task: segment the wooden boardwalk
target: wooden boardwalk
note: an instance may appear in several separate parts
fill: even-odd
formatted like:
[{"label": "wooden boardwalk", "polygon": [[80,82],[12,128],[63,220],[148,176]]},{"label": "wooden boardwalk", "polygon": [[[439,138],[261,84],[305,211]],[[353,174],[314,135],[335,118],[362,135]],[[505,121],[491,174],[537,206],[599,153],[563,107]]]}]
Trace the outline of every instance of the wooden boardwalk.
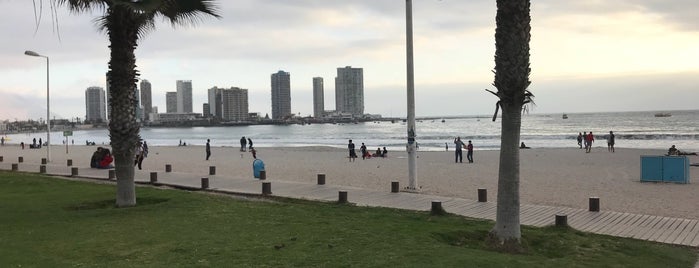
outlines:
[{"label": "wooden boardwalk", "polygon": [[[262,195],[262,182],[270,182],[273,196],[322,201],[338,201],[339,191],[347,191],[348,201],[361,206],[384,207],[423,211],[430,211],[432,201],[439,200],[447,212],[473,218],[494,220],[496,213],[496,202],[480,202],[473,200],[403,192],[391,193],[389,184],[384,191],[351,187],[282,181],[274,179],[262,181],[254,179],[243,179],[222,175],[197,174],[174,172],[164,172],[164,168],[157,171],[157,185],[163,185],[184,188],[201,189],[201,178],[209,178],[209,191],[248,195]],[[686,219],[608,211],[592,212],[582,209],[535,205],[521,205],[520,219],[522,224],[532,226],[541,227],[554,224],[556,214],[567,214],[568,224],[575,229],[593,233],[695,247],[699,247],[699,221],[695,219]],[[14,158],[11,163],[5,158],[0,164],[0,169],[12,170],[12,163],[17,164],[18,171],[40,173],[40,163],[18,163]],[[108,180],[109,170],[78,167],[78,177],[104,180]],[[46,166],[46,175],[71,176],[71,167],[52,164]],[[151,173],[157,170],[136,170],[135,176],[137,183],[145,184],[150,183]]]}]

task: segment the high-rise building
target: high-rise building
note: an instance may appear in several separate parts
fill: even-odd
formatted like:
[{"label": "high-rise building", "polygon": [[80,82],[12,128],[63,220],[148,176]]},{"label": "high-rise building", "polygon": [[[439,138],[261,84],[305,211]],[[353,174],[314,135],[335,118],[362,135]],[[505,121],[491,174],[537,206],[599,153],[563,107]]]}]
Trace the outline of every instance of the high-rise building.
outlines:
[{"label": "high-rise building", "polygon": [[177,92],[166,92],[166,113],[178,113],[178,96]]},{"label": "high-rise building", "polygon": [[271,91],[272,99],[271,97],[272,105],[272,119],[278,120],[279,119],[283,119],[291,115],[291,106],[290,83],[290,73],[279,70],[278,72],[271,75]]},{"label": "high-rise building", "polygon": [[315,118],[319,118],[323,117],[324,111],[324,86],[322,77],[313,77],[313,109]]},{"label": "high-rise building", "polygon": [[223,118],[222,117],[221,108],[222,103],[221,98],[221,94],[222,88],[215,87],[208,89],[208,95],[209,109],[210,115],[211,115],[219,119]]},{"label": "high-rise building", "polygon": [[152,98],[151,83],[147,80],[143,79],[140,83],[140,95],[141,93],[140,99],[142,106],[143,113],[145,121],[148,121],[149,115],[153,112],[152,107]]},{"label": "high-rise building", "polygon": [[176,80],[177,96],[177,113],[193,113],[192,95],[192,80]]},{"label": "high-rise building", "polygon": [[136,87],[134,87],[134,94],[135,104],[134,102],[135,113],[137,121],[143,121],[144,118],[143,114],[143,110],[141,106],[139,89]]},{"label": "high-rise building", "polygon": [[211,117],[210,108],[209,103],[203,103],[203,107],[202,111],[203,111],[202,113],[203,117]]},{"label": "high-rise building", "polygon": [[106,111],[107,119],[111,119],[111,103],[110,84],[109,74],[107,71],[106,76],[106,100]]},{"label": "high-rise building", "polygon": [[96,123],[106,122],[106,94],[104,89],[100,87],[88,87],[85,92],[86,110],[86,117],[85,119],[87,122]]},{"label": "high-rise building", "polygon": [[354,116],[360,116],[364,114],[364,101],[363,70],[362,68],[352,68],[350,65],[343,68],[337,68],[337,76],[335,79],[336,111],[342,113],[348,113]]},{"label": "high-rise building", "polygon": [[248,90],[235,87],[231,87],[230,89],[223,89],[221,92],[221,109],[222,119],[228,121],[248,121]]}]

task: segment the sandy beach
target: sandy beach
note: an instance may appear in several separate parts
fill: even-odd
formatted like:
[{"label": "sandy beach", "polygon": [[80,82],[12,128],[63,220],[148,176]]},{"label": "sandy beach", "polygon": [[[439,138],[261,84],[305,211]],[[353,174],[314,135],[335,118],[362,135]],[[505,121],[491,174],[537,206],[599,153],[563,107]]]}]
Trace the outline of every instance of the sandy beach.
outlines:
[{"label": "sandy beach", "polygon": [[[699,167],[690,167],[691,178],[689,184],[659,183],[640,183],[640,155],[663,155],[665,150],[629,149],[617,148],[615,153],[608,153],[606,147],[595,147],[589,154],[580,149],[530,149],[521,151],[521,203],[526,204],[550,205],[587,209],[589,196],[598,196],[601,201],[601,209],[624,212],[695,219],[699,219],[699,210],[695,208],[699,202]],[[390,181],[399,181],[402,188],[408,184],[407,152],[389,152],[389,158],[358,159],[349,163],[346,150],[326,147],[301,147],[267,148],[257,148],[257,156],[265,162],[268,181],[291,181],[315,183],[317,173],[325,173],[327,184],[342,185],[390,191]],[[474,156],[475,163],[454,163],[454,150],[446,152],[418,152],[418,183],[423,193],[477,200],[477,188],[487,188],[489,201],[496,201],[499,151],[475,151]],[[169,147],[150,147],[148,156],[143,163],[143,170],[163,171],[166,164],[172,164],[173,171],[206,175],[210,166],[216,166],[217,173],[236,178],[252,178],[252,155],[248,152],[239,152],[239,148],[213,146],[211,159],[206,161],[203,146]],[[75,166],[89,167],[89,158],[97,146],[70,146],[67,154],[64,146],[51,146],[52,164],[65,165],[66,159],[73,159]],[[4,156],[5,162],[15,162],[18,156],[24,156],[25,162],[39,163],[46,154],[46,149],[21,149],[16,145],[0,146],[0,155]],[[688,156],[691,163],[699,163],[699,156]]]}]

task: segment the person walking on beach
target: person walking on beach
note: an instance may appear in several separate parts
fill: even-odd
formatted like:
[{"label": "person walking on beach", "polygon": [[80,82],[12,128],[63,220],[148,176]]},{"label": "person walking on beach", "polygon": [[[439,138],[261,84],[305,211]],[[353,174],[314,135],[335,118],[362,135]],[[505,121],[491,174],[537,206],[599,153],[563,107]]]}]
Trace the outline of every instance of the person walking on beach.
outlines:
[{"label": "person walking on beach", "polygon": [[247,141],[245,137],[243,136],[242,138],[241,136],[240,143],[241,146],[240,149],[241,152],[245,152],[246,150],[246,145]]},{"label": "person walking on beach", "polygon": [[144,153],[142,145],[142,141],[141,143],[140,141],[136,147],[135,159],[134,163],[135,167],[137,165],[139,170],[143,169],[142,168],[142,162],[144,158]]},{"label": "person walking on beach", "polygon": [[456,137],[454,141],[455,145],[455,163],[462,163],[463,156],[462,149],[463,148],[465,144],[460,140],[460,137]]},{"label": "person walking on beach", "polygon": [[354,142],[353,144],[352,140],[349,140],[348,146],[349,154],[349,160],[350,162],[355,161],[353,160],[357,157],[356,155]]},{"label": "person walking on beach", "polygon": [[248,140],[249,151],[250,150],[254,149],[253,148],[253,143],[251,139],[251,138],[246,139]]},{"label": "person walking on beach", "polygon": [[468,141],[467,150],[467,158],[469,162],[470,163],[474,163],[473,156],[473,146],[471,140]]},{"label": "person walking on beach", "polygon": [[614,136],[613,131],[610,131],[607,139],[608,147],[608,151],[614,153],[615,135]]},{"label": "person walking on beach", "polygon": [[144,139],[143,144],[143,151],[144,157],[145,159],[148,155],[149,151],[148,146],[146,141]]},{"label": "person walking on beach", "polygon": [[583,137],[582,133],[579,132],[579,134],[577,138],[577,142],[579,146],[580,149],[584,148],[582,146]]},{"label": "person walking on beach", "polygon": [[448,148],[448,143],[445,142],[445,150],[448,151],[449,147]]},{"label": "person walking on beach", "polygon": [[208,162],[210,155],[211,157],[210,143],[210,139],[207,139],[206,146],[206,159]]},{"label": "person walking on beach", "polygon": [[586,153],[590,153],[591,152],[591,148],[594,141],[594,137],[592,132],[590,132],[586,137],[586,145],[587,143],[586,149]]},{"label": "person walking on beach", "polygon": [[587,132],[584,132],[582,137],[584,145],[584,149],[587,151],[588,146],[588,142],[587,137],[588,137]]}]

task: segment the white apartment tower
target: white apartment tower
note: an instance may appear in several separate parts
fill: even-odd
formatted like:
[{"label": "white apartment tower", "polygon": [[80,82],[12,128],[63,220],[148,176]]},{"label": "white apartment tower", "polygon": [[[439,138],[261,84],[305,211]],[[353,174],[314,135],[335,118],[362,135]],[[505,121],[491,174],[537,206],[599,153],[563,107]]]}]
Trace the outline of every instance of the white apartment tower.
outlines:
[{"label": "white apartment tower", "polygon": [[192,80],[176,80],[177,96],[177,113],[193,113],[192,92]]},{"label": "white apartment tower", "polygon": [[143,79],[140,83],[140,100],[142,105],[143,117],[145,121],[148,121],[148,119],[151,113],[153,113],[152,106],[152,96],[151,83],[147,80]]},{"label": "white apartment tower", "polygon": [[271,75],[271,93],[272,115],[272,119],[278,120],[283,119],[291,115],[291,106],[290,83],[290,73],[279,70],[278,72]]},{"label": "white apartment tower", "polygon": [[208,90],[208,95],[209,111],[210,115],[211,115],[219,119],[223,118],[222,117],[221,108],[222,103],[221,98],[221,92],[224,88],[213,87]]},{"label": "white apartment tower", "polygon": [[228,121],[248,121],[248,90],[235,87],[229,89],[225,89],[221,90],[221,110],[221,119]]},{"label": "white apartment tower", "polygon": [[324,86],[322,77],[313,77],[313,110],[315,118],[319,118],[323,117],[324,111]]},{"label": "white apartment tower", "polygon": [[343,68],[337,68],[337,76],[335,79],[336,111],[342,113],[348,113],[354,116],[360,116],[364,114],[364,101],[363,70],[362,68],[352,68],[350,65]]},{"label": "white apartment tower", "polygon": [[106,94],[104,89],[100,87],[90,87],[85,90],[86,110],[86,115],[85,120],[89,122],[94,123],[106,122]]}]

